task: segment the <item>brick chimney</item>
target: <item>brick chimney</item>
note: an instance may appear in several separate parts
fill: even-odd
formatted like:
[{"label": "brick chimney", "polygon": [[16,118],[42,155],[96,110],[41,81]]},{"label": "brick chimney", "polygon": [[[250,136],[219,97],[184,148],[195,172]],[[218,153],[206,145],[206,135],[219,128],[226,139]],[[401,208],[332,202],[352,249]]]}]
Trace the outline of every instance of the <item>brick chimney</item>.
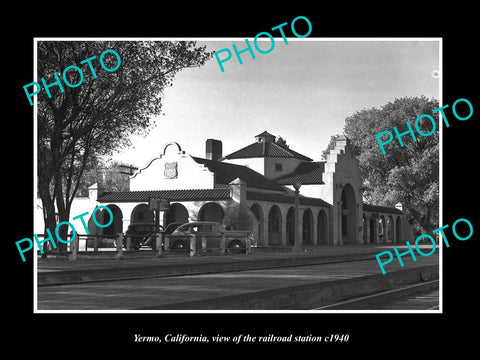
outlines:
[{"label": "brick chimney", "polygon": [[206,142],[206,159],[218,161],[222,156],[222,143],[220,140],[212,139],[207,139]]}]

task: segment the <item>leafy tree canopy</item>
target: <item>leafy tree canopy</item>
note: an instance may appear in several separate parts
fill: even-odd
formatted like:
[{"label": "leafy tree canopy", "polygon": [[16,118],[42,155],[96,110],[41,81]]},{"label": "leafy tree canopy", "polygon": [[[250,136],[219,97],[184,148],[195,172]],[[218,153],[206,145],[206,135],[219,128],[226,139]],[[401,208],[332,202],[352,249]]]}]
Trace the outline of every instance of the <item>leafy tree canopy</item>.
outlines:
[{"label": "leafy tree canopy", "polygon": [[[60,221],[67,221],[71,204],[80,184],[83,173],[94,157],[111,154],[115,150],[130,145],[130,134],[147,134],[150,125],[150,118],[161,114],[163,90],[170,86],[176,73],[183,69],[201,66],[212,57],[212,53],[205,52],[205,47],[196,47],[195,41],[39,41],[38,46],[38,79],[44,78],[48,85],[56,82],[55,73],[59,74],[64,92],[56,85],[50,86],[51,98],[43,91],[37,96],[38,108],[38,187],[44,210],[45,226],[53,231],[56,222],[54,204],[56,204]],[[121,64],[115,71],[107,71],[100,65],[100,57],[103,52],[112,49],[120,56]],[[107,52],[103,58],[105,68],[114,69],[119,61],[114,54]],[[83,82],[79,72],[73,68],[64,74],[70,84],[80,84],[75,87],[68,87],[63,80],[63,70],[73,64],[82,70]],[[91,62],[95,75],[91,70],[89,64],[80,62],[96,56]]]},{"label": "leafy tree canopy", "polygon": [[[438,113],[432,114],[433,110],[439,107],[438,101],[421,96],[396,99],[379,108],[364,109],[346,118],[344,133],[350,139],[360,163],[360,168],[364,183],[364,197],[368,203],[387,206],[393,206],[398,202],[402,203],[404,210],[409,220],[419,232],[428,233],[438,225],[439,191],[439,139],[438,132],[439,124]],[[435,119],[437,129],[432,135],[425,137],[418,134],[415,129],[415,119],[422,114],[429,114]],[[382,154],[375,135],[386,130],[391,131],[394,137],[393,141],[385,147],[386,155]],[[401,147],[393,131],[393,127],[397,126],[399,133],[409,130],[406,125],[407,120],[414,130],[417,141],[413,141],[410,133],[403,136],[404,147]],[[425,118],[418,122],[420,130],[424,133],[430,133],[433,124]]]}]

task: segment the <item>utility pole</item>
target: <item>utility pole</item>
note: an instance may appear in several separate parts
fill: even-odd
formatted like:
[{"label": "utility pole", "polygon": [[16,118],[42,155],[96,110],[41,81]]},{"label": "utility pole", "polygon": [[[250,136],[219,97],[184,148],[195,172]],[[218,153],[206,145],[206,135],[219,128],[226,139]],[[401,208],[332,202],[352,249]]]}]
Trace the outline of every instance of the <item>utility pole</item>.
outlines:
[{"label": "utility pole", "polygon": [[299,210],[299,190],[302,184],[298,183],[294,183],[296,184],[293,184],[295,191],[295,204],[294,209],[295,215],[294,244],[294,248],[296,251],[299,250],[302,244],[301,233]]}]

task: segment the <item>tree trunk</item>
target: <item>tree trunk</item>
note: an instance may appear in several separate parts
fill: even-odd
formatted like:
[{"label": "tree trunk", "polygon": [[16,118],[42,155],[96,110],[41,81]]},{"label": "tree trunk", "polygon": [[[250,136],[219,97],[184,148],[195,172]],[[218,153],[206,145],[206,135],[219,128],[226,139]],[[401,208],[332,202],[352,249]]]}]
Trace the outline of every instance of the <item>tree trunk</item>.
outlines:
[{"label": "tree trunk", "polygon": [[[54,233],[56,225],[55,209],[54,202],[54,198],[51,196],[49,186],[49,181],[46,180],[46,178],[40,176],[38,185],[40,197],[42,202],[44,222],[45,227],[43,232],[47,238],[47,229],[49,229],[53,237],[55,236]],[[42,246],[44,253],[41,257],[46,258],[46,252],[50,246],[53,250],[53,247],[50,242],[44,242]]]},{"label": "tree trunk", "polygon": [[[55,199],[57,207],[59,218],[59,223],[64,222],[68,222],[70,213],[70,207],[65,205],[65,200],[63,194],[63,186],[62,176],[60,173],[56,173],[54,177],[55,185]],[[69,226],[63,225],[58,228],[58,237],[64,241],[67,241],[68,239]],[[57,246],[59,252],[67,251],[67,245],[63,242],[58,241]]]}]

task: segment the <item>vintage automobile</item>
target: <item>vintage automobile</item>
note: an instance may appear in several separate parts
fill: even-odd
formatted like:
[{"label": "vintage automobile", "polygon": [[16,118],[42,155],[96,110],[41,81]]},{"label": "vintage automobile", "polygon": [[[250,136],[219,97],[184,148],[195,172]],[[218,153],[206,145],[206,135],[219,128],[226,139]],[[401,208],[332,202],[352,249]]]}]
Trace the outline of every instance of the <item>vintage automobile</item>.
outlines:
[{"label": "vintage automobile", "polygon": [[[155,234],[155,223],[138,223],[129,225],[124,237],[124,246],[126,249],[127,239],[130,238],[131,245],[132,249],[137,250],[143,247],[150,247],[155,250],[156,243]],[[160,231],[164,234],[171,234],[176,228],[185,223],[179,222],[169,223],[165,229],[160,225]]]},{"label": "vintage automobile", "polygon": [[217,222],[200,221],[196,222],[192,222],[181,225],[168,237],[171,250],[190,249],[190,240],[192,234],[196,234],[196,249],[202,249],[202,238],[206,238],[206,250],[219,249],[223,233],[225,236],[225,245],[226,251],[237,252],[245,251],[246,247],[246,239],[249,238],[252,247],[256,246],[252,231],[236,230],[229,230],[222,224]]}]

